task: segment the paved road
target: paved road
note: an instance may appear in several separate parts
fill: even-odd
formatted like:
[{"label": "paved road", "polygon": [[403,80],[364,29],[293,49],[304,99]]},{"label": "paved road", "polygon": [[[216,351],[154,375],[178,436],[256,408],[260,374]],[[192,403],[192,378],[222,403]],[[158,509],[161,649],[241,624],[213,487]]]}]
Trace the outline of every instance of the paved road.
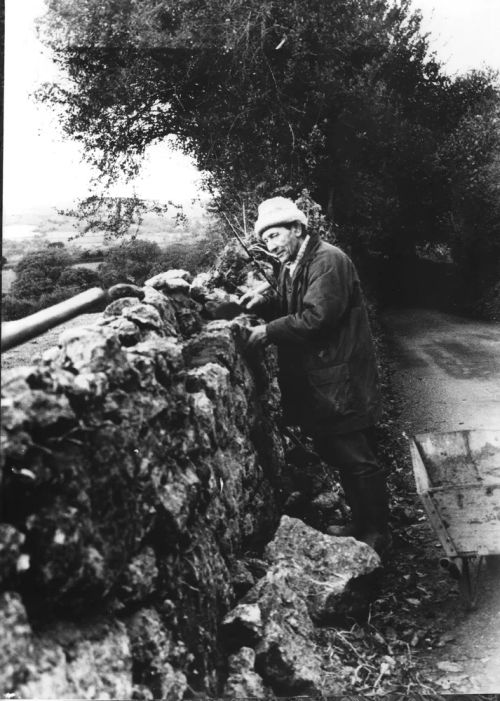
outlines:
[{"label": "paved road", "polygon": [[[413,309],[387,311],[381,319],[393,342],[395,365],[393,381],[402,400],[402,421],[408,435],[431,431],[448,431],[479,428],[500,428],[500,324],[477,322],[434,311]],[[450,621],[450,631],[455,640],[439,655],[428,659],[429,676],[435,671],[437,662],[451,661],[462,670],[462,674],[451,674],[449,692],[474,693],[500,693],[500,569],[498,558],[491,558],[484,579],[477,610],[465,616],[458,611],[456,619]],[[429,530],[429,543],[436,539]]]},{"label": "paved road", "polygon": [[393,379],[395,385],[404,397],[403,418],[413,433],[432,431],[448,431],[475,428],[500,428],[500,324],[478,322],[429,310],[410,309],[385,312],[383,322],[393,338],[397,367]]}]

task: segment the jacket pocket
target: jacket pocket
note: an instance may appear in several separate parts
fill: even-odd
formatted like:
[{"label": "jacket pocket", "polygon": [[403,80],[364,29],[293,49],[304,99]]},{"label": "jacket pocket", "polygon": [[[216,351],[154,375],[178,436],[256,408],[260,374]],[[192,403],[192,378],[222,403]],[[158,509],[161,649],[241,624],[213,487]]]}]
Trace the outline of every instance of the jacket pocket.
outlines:
[{"label": "jacket pocket", "polygon": [[343,417],[353,412],[353,398],[348,363],[344,363],[317,369],[310,369],[307,373],[310,386],[313,403],[312,409],[317,416],[325,417]]}]

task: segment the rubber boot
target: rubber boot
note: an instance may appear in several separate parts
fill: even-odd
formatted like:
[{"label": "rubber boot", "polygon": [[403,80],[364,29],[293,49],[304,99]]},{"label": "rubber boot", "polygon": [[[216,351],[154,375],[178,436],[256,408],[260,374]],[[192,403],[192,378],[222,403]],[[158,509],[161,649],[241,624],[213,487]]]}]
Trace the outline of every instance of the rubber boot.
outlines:
[{"label": "rubber boot", "polygon": [[364,532],[364,526],[362,516],[362,511],[358,496],[356,489],[356,483],[352,476],[341,472],[340,477],[341,484],[343,489],[346,501],[351,511],[351,521],[342,525],[331,525],[325,531],[329,535],[340,537],[346,537],[351,536],[356,538]]},{"label": "rubber boot", "polygon": [[388,496],[384,471],[380,469],[370,474],[355,477],[355,488],[360,509],[363,527],[358,539],[368,544],[380,555],[386,552],[393,542],[389,531],[388,522],[389,513]]}]

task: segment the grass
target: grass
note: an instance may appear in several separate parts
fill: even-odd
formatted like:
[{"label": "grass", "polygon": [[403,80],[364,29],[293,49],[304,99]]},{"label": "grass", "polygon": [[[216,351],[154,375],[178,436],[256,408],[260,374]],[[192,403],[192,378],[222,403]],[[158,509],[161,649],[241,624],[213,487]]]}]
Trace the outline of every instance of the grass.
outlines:
[{"label": "grass", "polygon": [[[50,348],[58,344],[58,338],[63,331],[80,326],[91,324],[102,314],[98,312],[96,313],[90,313],[81,315],[52,329],[38,337],[27,342],[2,354],[1,359],[1,366],[3,370],[21,366],[33,364],[34,358],[40,355]],[[12,322],[3,322],[7,324]]]}]

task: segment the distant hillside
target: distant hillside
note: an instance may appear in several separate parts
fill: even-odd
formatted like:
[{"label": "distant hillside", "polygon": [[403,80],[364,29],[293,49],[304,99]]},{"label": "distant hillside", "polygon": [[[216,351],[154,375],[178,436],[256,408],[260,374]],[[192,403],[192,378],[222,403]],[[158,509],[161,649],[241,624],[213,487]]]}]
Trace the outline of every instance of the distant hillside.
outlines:
[{"label": "distant hillside", "polygon": [[[3,228],[3,242],[27,242],[32,240],[35,245],[58,241],[72,244],[81,248],[105,247],[117,243],[120,239],[115,239],[105,242],[104,233],[95,231],[83,234],[83,226],[76,218],[61,214],[53,208],[27,210],[21,213],[11,214],[5,217]],[[130,232],[133,236],[158,243],[161,246],[197,238],[205,233],[208,225],[207,217],[202,212],[198,211],[189,216],[185,224],[180,224],[176,217],[177,211],[173,206],[171,211],[163,215],[145,214],[141,225],[133,227]]]}]

